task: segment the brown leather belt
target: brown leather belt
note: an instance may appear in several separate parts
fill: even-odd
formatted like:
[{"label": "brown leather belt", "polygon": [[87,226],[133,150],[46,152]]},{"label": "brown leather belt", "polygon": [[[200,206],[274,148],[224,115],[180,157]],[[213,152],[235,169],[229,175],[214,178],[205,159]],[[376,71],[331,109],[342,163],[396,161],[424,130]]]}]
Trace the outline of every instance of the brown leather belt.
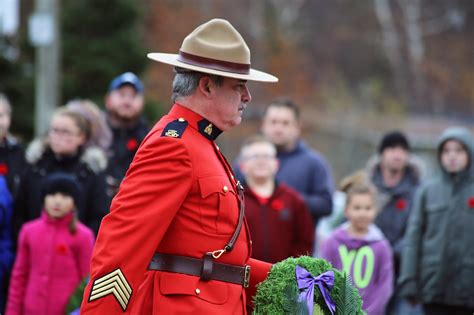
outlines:
[{"label": "brown leather belt", "polygon": [[148,267],[148,270],[155,270],[179,273],[197,276],[206,281],[209,280],[217,280],[241,285],[245,288],[247,288],[249,284],[250,274],[250,266],[238,266],[220,263],[212,261],[212,256],[210,256],[210,265],[206,256],[202,259],[193,258],[184,256],[173,255],[167,254],[155,253]]}]

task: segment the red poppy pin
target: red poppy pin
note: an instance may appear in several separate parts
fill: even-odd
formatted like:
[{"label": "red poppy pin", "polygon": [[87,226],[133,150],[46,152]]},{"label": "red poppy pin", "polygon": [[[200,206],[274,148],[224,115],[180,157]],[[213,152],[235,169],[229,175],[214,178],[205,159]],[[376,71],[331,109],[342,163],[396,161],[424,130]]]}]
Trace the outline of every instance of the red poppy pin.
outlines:
[{"label": "red poppy pin", "polygon": [[68,249],[66,245],[64,244],[58,244],[56,248],[56,252],[59,254],[64,255],[68,252]]},{"label": "red poppy pin", "polygon": [[136,139],[132,138],[130,139],[129,139],[126,145],[127,149],[130,151],[132,151],[136,149],[138,145],[138,143]]},{"label": "red poppy pin", "polygon": [[406,210],[407,206],[407,202],[406,199],[398,199],[395,204],[395,206],[398,211],[402,211]]},{"label": "red poppy pin", "polygon": [[469,208],[474,209],[474,197],[470,197],[469,199],[468,197],[468,204]]},{"label": "red poppy pin", "polygon": [[279,211],[283,209],[284,208],[284,204],[280,199],[276,199],[271,202],[271,207],[275,210]]},{"label": "red poppy pin", "polygon": [[0,175],[7,175],[8,173],[8,166],[4,163],[0,163]]}]

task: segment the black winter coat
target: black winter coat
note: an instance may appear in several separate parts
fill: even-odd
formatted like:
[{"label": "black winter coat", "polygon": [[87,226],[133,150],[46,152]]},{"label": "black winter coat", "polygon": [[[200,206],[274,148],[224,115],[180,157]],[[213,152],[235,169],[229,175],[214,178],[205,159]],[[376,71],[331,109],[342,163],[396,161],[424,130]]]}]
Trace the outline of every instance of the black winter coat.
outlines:
[{"label": "black winter coat", "polygon": [[58,171],[69,172],[75,175],[81,184],[82,191],[80,201],[77,207],[79,220],[90,228],[97,234],[102,217],[108,212],[106,190],[105,176],[104,171],[107,163],[104,152],[97,148],[89,148],[75,156],[69,157],[56,156],[53,152],[39,141],[34,141],[28,148],[26,156],[28,164],[23,177],[18,200],[15,205],[14,218],[14,232],[16,238],[22,225],[26,222],[39,217],[43,206],[43,201],[41,197],[42,182],[48,174]]},{"label": "black winter coat", "polygon": [[16,140],[16,139],[8,135],[3,141],[0,141],[0,175],[5,176],[7,183],[8,188],[13,198],[15,199],[18,193],[20,186],[20,182],[25,165],[24,152],[23,148]]},{"label": "black winter coat", "polygon": [[113,198],[131,163],[141,143],[149,131],[149,128],[144,119],[140,119],[137,124],[137,125],[132,128],[117,128],[111,127],[113,135],[113,141],[108,153],[108,166],[106,171],[107,177],[107,186],[108,184],[107,194],[110,199]]}]

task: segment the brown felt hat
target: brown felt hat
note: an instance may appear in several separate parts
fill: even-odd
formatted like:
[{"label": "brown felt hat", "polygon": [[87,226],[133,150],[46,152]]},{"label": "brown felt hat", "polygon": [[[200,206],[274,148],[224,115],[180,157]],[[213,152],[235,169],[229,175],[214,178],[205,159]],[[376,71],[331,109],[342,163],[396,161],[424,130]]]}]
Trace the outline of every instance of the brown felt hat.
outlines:
[{"label": "brown felt hat", "polygon": [[178,54],[160,53],[148,53],[148,58],[160,62],[195,71],[227,77],[245,80],[268,82],[277,82],[278,78],[270,74],[250,68],[250,50],[242,37],[236,29],[227,21],[223,19],[212,19],[198,27],[184,39]]}]

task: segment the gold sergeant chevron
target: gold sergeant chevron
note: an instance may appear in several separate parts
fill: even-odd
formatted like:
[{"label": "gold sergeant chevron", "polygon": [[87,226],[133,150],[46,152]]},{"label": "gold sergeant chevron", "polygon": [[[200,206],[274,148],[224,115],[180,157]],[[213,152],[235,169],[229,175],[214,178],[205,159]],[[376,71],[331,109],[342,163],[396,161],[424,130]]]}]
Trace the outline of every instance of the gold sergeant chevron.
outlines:
[{"label": "gold sergeant chevron", "polygon": [[119,268],[95,280],[92,287],[89,299],[89,302],[99,299],[108,295],[112,294],[118,302],[124,311],[125,311],[127,307],[132,293],[132,289],[124,276],[122,272]]}]

